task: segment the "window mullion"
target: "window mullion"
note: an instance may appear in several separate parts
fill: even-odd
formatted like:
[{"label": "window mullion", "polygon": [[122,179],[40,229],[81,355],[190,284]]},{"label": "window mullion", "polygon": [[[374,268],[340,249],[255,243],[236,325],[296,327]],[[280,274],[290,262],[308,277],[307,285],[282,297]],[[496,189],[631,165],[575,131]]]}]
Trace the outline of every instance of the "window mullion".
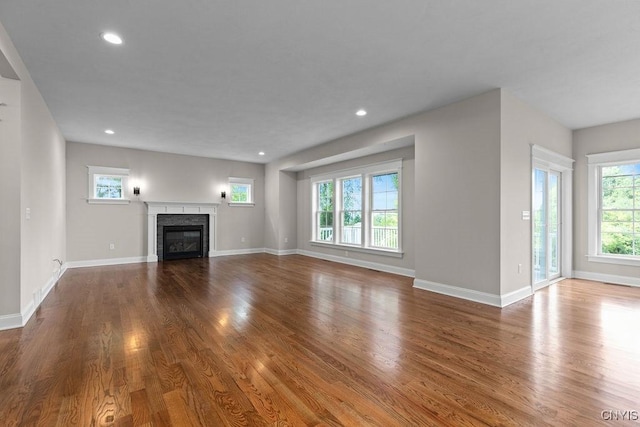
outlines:
[{"label": "window mullion", "polygon": [[334,197],[333,204],[334,210],[333,229],[334,243],[340,243],[342,240],[341,226],[342,220],[340,212],[341,212],[342,208],[341,198],[342,196],[341,181],[337,179],[333,179],[333,185],[334,189],[333,196]]},{"label": "window mullion", "polygon": [[360,177],[361,183],[360,212],[361,224],[360,235],[361,233],[360,242],[360,247],[367,247],[366,234],[366,207],[367,201],[366,192],[366,175],[361,173]]},{"label": "window mullion", "polygon": [[371,175],[363,175],[363,211],[362,219],[363,227],[362,233],[364,234],[362,239],[363,245],[366,248],[370,247],[371,235],[371,195],[372,197],[371,191],[372,187],[371,182]]}]

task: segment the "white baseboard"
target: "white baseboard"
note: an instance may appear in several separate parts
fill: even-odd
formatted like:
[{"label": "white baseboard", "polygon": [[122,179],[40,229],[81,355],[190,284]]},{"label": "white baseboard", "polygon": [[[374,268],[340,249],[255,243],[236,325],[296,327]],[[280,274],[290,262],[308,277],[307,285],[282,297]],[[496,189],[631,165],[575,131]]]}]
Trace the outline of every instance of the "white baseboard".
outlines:
[{"label": "white baseboard", "polygon": [[36,301],[41,298],[35,297],[34,298],[31,302],[30,300],[29,304],[22,311],[21,316],[20,314],[21,322],[21,327],[25,326],[28,321],[35,312],[41,301],[40,301],[36,303]]},{"label": "white baseboard", "polygon": [[60,278],[64,274],[67,269],[67,265],[63,264],[58,272],[55,272],[47,281],[44,286],[37,290],[34,294],[32,300],[28,303],[26,307],[22,308],[21,313],[9,315],[0,316],[0,330],[12,329],[16,328],[23,327],[33,315],[42,302],[53,288]]},{"label": "white baseboard", "polygon": [[532,295],[531,286],[526,286],[524,287],[506,294],[500,296],[501,304],[500,306],[504,308],[505,307],[516,302],[526,298]]},{"label": "white baseboard", "polygon": [[[158,256],[139,256],[137,257],[117,258],[77,261],[72,261],[65,264],[65,268],[73,268],[92,267],[124,264],[139,263],[149,263],[158,261]],[[239,249],[216,251],[209,252],[210,257],[215,257],[252,254],[261,253],[271,253],[277,255],[284,255],[295,254],[297,250],[289,251],[280,251],[268,250],[264,248],[249,248],[245,249]]]},{"label": "white baseboard", "polygon": [[139,256],[137,257],[117,258],[103,259],[91,260],[77,261],[73,261],[66,263],[67,268],[80,268],[89,267],[104,266],[126,264],[139,263],[143,263],[147,262],[147,256]]},{"label": "white baseboard", "polygon": [[269,248],[265,248],[263,252],[273,255],[280,256],[293,255],[298,254],[298,250],[297,249],[283,250],[277,250]]},{"label": "white baseboard", "polygon": [[237,249],[229,250],[215,251],[212,256],[213,257],[240,255],[262,253],[266,252],[264,248],[249,248],[245,249]]},{"label": "white baseboard", "polygon": [[53,288],[61,277],[63,276],[66,271],[68,267],[66,263],[60,267],[60,268],[59,272],[55,273],[54,274],[48,281],[42,289],[42,297],[40,302],[44,299]]},{"label": "white baseboard", "polygon": [[636,277],[614,275],[581,271],[577,271],[573,270],[573,278],[580,279],[596,281],[606,283],[616,284],[629,286],[636,287],[640,287],[640,278]]},{"label": "white baseboard", "polygon": [[11,314],[9,315],[4,315],[0,316],[0,331],[5,330],[19,328],[23,326],[22,319],[22,314]]},{"label": "white baseboard", "polygon": [[414,279],[414,287],[420,289],[434,292],[445,295],[472,301],[494,306],[499,307],[501,306],[501,301],[498,295],[491,294],[473,290],[423,280],[419,279]]},{"label": "white baseboard", "polygon": [[445,295],[493,306],[502,308],[528,297],[532,295],[531,288],[527,286],[503,295],[497,295],[469,289],[442,284],[418,279],[414,279],[414,287],[420,289],[431,291]]},{"label": "white baseboard", "polygon": [[390,273],[410,277],[415,277],[415,270],[392,266],[379,263],[348,258],[321,253],[304,250],[297,250],[297,254],[310,257],[346,264]]},{"label": "white baseboard", "polygon": [[434,292],[445,295],[502,308],[528,297],[532,295],[531,287],[527,286],[503,295],[497,295],[478,291],[459,287],[442,284],[419,279],[414,279],[414,287],[420,289]]}]

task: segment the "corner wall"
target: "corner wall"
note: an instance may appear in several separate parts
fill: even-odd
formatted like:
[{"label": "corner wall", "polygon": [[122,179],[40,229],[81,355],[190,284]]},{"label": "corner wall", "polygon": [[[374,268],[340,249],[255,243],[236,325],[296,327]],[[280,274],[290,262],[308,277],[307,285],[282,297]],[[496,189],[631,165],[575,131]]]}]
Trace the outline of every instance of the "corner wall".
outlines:
[{"label": "corner wall", "polygon": [[[437,291],[441,285],[456,288],[448,290],[454,293],[463,290],[458,296],[482,299],[499,296],[500,289],[500,90],[495,90],[424,114],[421,130],[416,136],[416,213],[423,221],[416,221],[416,280],[420,286]],[[472,291],[469,295],[463,291]]]},{"label": "corner wall", "polygon": [[[20,266],[21,252],[21,194],[20,179],[21,161],[20,108],[20,81],[0,78],[0,100],[8,106],[0,108],[0,174],[0,198],[2,202],[0,213],[0,269],[0,319],[4,316],[15,316],[20,313],[21,301],[20,290],[21,270]],[[0,320],[0,330],[3,324]]]}]

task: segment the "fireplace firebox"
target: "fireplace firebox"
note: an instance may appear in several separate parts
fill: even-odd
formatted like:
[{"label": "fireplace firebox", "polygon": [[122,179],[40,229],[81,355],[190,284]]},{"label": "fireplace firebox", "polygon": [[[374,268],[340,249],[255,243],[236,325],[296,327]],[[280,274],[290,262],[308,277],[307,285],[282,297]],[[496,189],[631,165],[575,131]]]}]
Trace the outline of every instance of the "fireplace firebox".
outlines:
[{"label": "fireplace firebox", "polygon": [[203,235],[204,227],[201,225],[191,225],[187,226],[163,226],[163,259],[167,260],[174,259],[179,259],[203,257]]}]

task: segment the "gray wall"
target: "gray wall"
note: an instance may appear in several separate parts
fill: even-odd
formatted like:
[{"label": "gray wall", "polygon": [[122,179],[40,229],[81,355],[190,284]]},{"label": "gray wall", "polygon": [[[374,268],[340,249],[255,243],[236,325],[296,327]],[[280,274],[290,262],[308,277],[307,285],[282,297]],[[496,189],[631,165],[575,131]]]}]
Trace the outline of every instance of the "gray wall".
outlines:
[{"label": "gray wall", "polygon": [[[265,166],[265,216],[264,223],[265,227],[263,232],[265,247],[275,250],[280,250],[280,240],[279,236],[281,226],[279,217],[280,207],[280,172],[276,163],[270,163]],[[281,232],[286,234],[286,230]]]},{"label": "gray wall", "polygon": [[620,150],[640,148],[640,119],[626,121],[578,130],[573,132],[573,157],[576,161],[574,175],[574,270],[581,272],[622,276],[636,278],[640,277],[640,267],[589,262],[586,257],[588,252],[587,224],[587,162],[586,155]]},{"label": "gray wall", "polygon": [[[501,242],[500,246],[501,258],[501,294],[505,294],[531,285],[531,221],[522,221],[522,210],[531,211],[532,196],[531,191],[532,186],[531,153],[531,144],[539,145],[567,157],[572,157],[572,132],[551,118],[529,106],[512,95],[503,90],[501,100],[501,175],[500,179],[501,191],[500,203],[501,207]],[[518,264],[523,264],[522,272],[518,273]]]},{"label": "gray wall", "polygon": [[22,125],[22,161],[21,184],[22,213],[28,207],[31,211],[31,218],[28,222],[22,214],[21,265],[23,274],[22,281],[21,301],[23,309],[33,298],[33,294],[45,285],[58,265],[53,262],[54,257],[64,261],[66,251],[65,184],[65,141],[35,85],[26,83],[23,79],[22,90],[21,117]]},{"label": "gray wall", "polygon": [[8,105],[0,110],[0,166],[0,197],[2,204],[0,223],[0,284],[0,315],[7,315],[20,313],[20,287],[21,271],[20,266],[21,248],[21,187],[20,183],[21,161],[20,112],[20,82],[6,79],[0,79],[0,99]]},{"label": "gray wall", "polygon": [[416,213],[422,220],[416,220],[416,241],[415,256],[416,279],[499,295],[500,211],[500,91],[496,90],[439,109],[425,114],[420,131],[416,136]]},{"label": "gray wall", "polygon": [[[73,261],[136,257],[146,255],[146,206],[142,201],[221,202],[220,190],[228,185],[228,177],[245,177],[255,179],[255,207],[231,207],[225,201],[220,205],[217,216],[217,251],[264,247],[264,165],[104,146],[69,142],[67,146],[67,222],[68,260]],[[87,165],[130,168],[130,179],[140,183],[141,195],[137,198],[129,193],[132,203],[125,205],[87,204]],[[108,249],[110,242],[115,244],[115,250]]]},{"label": "gray wall", "polygon": [[[3,201],[2,223],[7,221],[13,228],[7,232],[11,244],[0,247],[2,273],[0,285],[0,315],[24,313],[39,304],[42,290],[55,279],[54,269],[58,266],[51,259],[56,258],[64,260],[65,250],[65,142],[45,103],[3,27],[0,24],[0,49],[19,78],[19,112],[11,125],[13,129],[8,132],[2,131],[2,155],[0,159],[0,168],[9,185],[3,186],[0,195]],[[31,211],[31,219],[27,220],[24,213],[28,207]],[[16,118],[19,125],[16,129]]]},{"label": "gray wall", "polygon": [[278,233],[280,250],[290,250],[297,249],[297,210],[297,183],[296,172],[279,171],[279,203],[280,209]]}]

